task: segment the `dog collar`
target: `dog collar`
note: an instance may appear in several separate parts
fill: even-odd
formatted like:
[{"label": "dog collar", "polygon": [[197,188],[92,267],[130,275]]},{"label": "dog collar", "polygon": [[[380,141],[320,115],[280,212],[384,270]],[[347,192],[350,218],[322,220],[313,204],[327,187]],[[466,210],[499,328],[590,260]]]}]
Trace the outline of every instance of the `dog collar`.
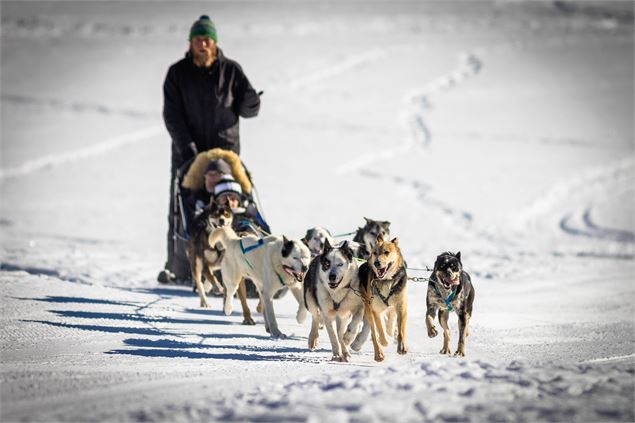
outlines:
[{"label": "dog collar", "polygon": [[283,279],[278,272],[275,272],[281,285],[286,286],[286,284],[285,284]]}]

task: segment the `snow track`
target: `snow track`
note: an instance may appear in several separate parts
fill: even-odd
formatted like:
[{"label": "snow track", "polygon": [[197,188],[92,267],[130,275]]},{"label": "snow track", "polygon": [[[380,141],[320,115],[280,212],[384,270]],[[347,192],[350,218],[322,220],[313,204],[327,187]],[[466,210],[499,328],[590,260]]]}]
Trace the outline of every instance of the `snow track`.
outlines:
[{"label": "snow track", "polygon": [[57,154],[53,154],[28,161],[17,167],[0,170],[0,180],[13,178],[33,173],[45,168],[56,167],[67,163],[74,162],[90,157],[97,156],[116,149],[126,145],[144,141],[155,136],[163,134],[165,130],[162,126],[156,125],[139,130],[126,134],[107,139],[89,147],[83,148],[68,152]]}]

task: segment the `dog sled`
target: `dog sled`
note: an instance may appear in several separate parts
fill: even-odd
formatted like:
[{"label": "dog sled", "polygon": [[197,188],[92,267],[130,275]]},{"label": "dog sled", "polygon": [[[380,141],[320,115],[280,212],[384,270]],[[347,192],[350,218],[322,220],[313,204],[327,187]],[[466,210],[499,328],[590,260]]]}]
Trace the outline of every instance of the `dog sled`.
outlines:
[{"label": "dog sled", "polygon": [[[204,177],[205,171],[211,160],[222,159],[230,166],[233,178],[241,185],[245,206],[254,212],[252,218],[241,217],[237,224],[246,227],[259,236],[266,236],[271,232],[262,212],[262,208],[249,170],[234,152],[217,148],[200,153],[192,159],[184,164],[178,169],[174,180],[173,217],[173,227],[174,253],[172,265],[172,270],[175,274],[190,275],[190,267],[186,253],[194,212],[188,200],[196,191],[204,189]],[[247,283],[248,297],[254,298],[258,296],[253,284]]]}]

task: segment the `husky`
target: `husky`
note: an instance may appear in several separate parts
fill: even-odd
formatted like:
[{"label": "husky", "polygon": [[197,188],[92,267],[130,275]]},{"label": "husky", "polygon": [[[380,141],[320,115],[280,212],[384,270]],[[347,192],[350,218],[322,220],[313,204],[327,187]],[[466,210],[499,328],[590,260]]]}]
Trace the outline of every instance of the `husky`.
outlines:
[{"label": "husky", "polygon": [[358,229],[353,239],[356,242],[364,246],[368,256],[360,258],[367,259],[375,244],[378,237],[381,235],[383,239],[389,239],[390,235],[390,221],[377,221],[364,217],[366,223],[364,227]]},{"label": "husky", "polygon": [[[214,229],[231,225],[233,221],[233,212],[227,207],[221,207],[213,204],[204,209],[194,220],[191,231],[191,236],[188,242],[186,252],[195,284],[195,288],[200,298],[200,307],[209,308],[210,306],[206,294],[214,286],[218,292],[224,293],[224,289],[215,276],[213,271],[218,270],[225,254],[224,250],[209,242],[209,236]],[[246,300],[246,292],[243,286],[238,292],[243,312],[243,324],[250,325],[255,324]],[[205,279],[205,284],[201,283],[203,275]]]},{"label": "husky", "polygon": [[336,244],[331,234],[328,230],[322,227],[314,227],[309,229],[308,229],[305,235],[301,240],[308,247],[311,252],[311,256],[314,257],[322,253],[324,249],[325,243],[327,241],[332,245]]},{"label": "husky", "polygon": [[432,338],[438,335],[434,323],[434,318],[438,309],[438,318],[444,334],[443,346],[440,353],[446,355],[451,354],[450,345],[450,331],[448,325],[448,319],[450,312],[454,311],[458,314],[459,328],[459,338],[457,350],[454,355],[458,357],[465,357],[466,338],[469,334],[469,322],[471,318],[475,293],[469,274],[463,270],[460,251],[455,254],[446,252],[439,255],[436,260],[429,281],[426,300],[427,305],[426,322],[428,336]]},{"label": "husky", "polygon": [[365,245],[358,242],[352,241],[342,241],[336,246],[341,248],[345,242],[349,249],[353,252],[353,256],[355,260],[361,263],[367,260],[371,253],[367,250]]},{"label": "husky", "polygon": [[[382,323],[382,319],[386,317],[388,321],[387,325],[389,334],[395,334],[394,324],[396,319],[397,349],[398,354],[406,354],[408,350],[406,339],[407,309],[407,277],[405,263],[399,248],[397,237],[386,243],[380,234],[368,261],[360,266],[359,273],[361,292],[364,300],[365,310],[365,317],[370,328],[374,350],[374,359],[379,362],[384,360],[384,354],[381,347],[388,345]],[[354,345],[364,341],[364,328],[356,339]]]},{"label": "husky", "polygon": [[278,236],[272,235],[262,238],[247,235],[241,238],[229,227],[222,227],[214,230],[210,236],[210,245],[220,242],[226,251],[225,256],[221,263],[221,274],[225,285],[224,312],[227,316],[232,313],[233,307],[232,299],[242,279],[247,278],[251,279],[255,285],[262,300],[266,330],[275,338],[287,338],[278,327],[273,307],[273,298],[276,292],[287,286],[299,304],[296,319],[300,324],[305,320],[307,311],[304,305],[302,283],[310,263],[310,251],[301,241],[289,240],[284,236]]},{"label": "husky", "polygon": [[332,247],[327,239],[322,253],[313,259],[304,282],[304,299],[306,307],[312,316],[312,324],[308,342],[309,349],[313,351],[317,348],[318,340],[318,331],[321,320],[325,324],[330,340],[332,348],[332,360],[348,362],[350,355],[348,347],[358,331],[363,318],[363,303],[361,297],[353,291],[359,292],[358,266],[353,256],[353,252],[345,241],[338,247]]}]

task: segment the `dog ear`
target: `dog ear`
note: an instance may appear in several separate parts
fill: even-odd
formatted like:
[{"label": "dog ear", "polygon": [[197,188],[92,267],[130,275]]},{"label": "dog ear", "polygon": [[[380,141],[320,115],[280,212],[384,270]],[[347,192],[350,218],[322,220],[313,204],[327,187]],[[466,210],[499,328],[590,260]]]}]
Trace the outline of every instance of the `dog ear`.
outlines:
[{"label": "dog ear", "polygon": [[312,227],[311,229],[308,229],[305,235],[302,239],[303,242],[308,245],[308,241],[310,238],[313,231]]},{"label": "dog ear", "polygon": [[390,242],[394,244],[396,245],[394,246],[398,246],[398,237],[394,237],[396,238],[393,238]]},{"label": "dog ear", "polygon": [[381,222],[381,225],[387,230],[388,230],[391,224],[391,222],[389,221],[385,221]]},{"label": "dog ear", "polygon": [[460,264],[462,264],[461,259],[461,253],[460,251],[456,253],[455,256],[459,261]]},{"label": "dog ear", "polygon": [[289,256],[294,246],[293,241],[288,240],[283,234],[283,239],[282,256],[286,258],[287,257]]},{"label": "dog ear", "polygon": [[344,241],[344,242],[340,248],[340,249],[349,262],[353,260],[353,252],[349,245],[348,241]]},{"label": "dog ear", "polygon": [[384,243],[384,239],[382,234],[381,233],[377,236],[376,241],[376,245]]},{"label": "dog ear", "polygon": [[327,239],[329,238],[325,239],[325,242],[323,250],[323,255],[325,255],[332,250],[332,245],[331,247],[329,240]]}]

